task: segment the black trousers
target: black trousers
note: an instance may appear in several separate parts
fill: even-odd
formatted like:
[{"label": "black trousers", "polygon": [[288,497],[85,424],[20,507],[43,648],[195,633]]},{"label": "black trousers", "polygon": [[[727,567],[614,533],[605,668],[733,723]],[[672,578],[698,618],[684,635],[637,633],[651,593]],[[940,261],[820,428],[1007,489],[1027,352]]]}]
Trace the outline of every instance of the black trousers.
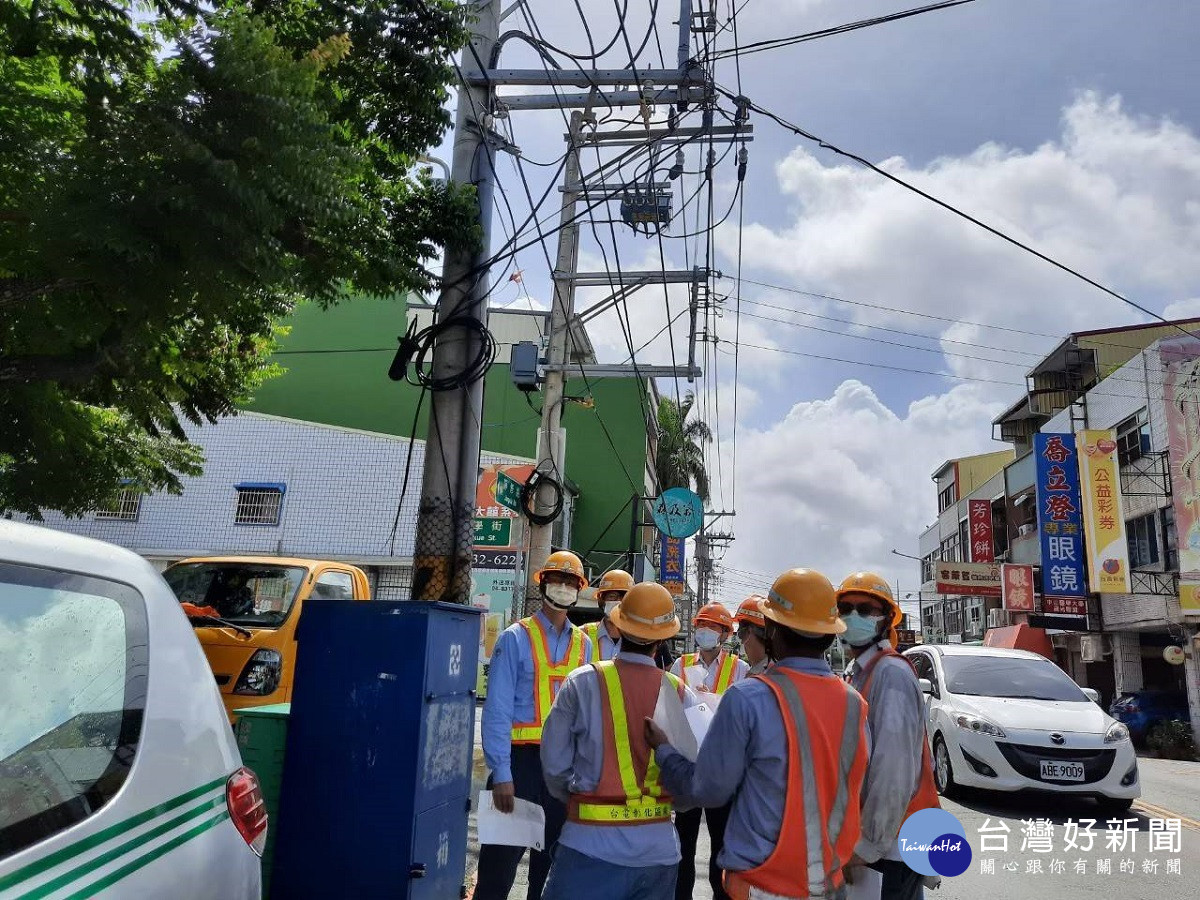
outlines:
[{"label": "black trousers", "polygon": [[714,900],[729,900],[722,884],[722,871],[716,860],[723,846],[726,827],[731,808],[730,804],[719,808],[697,809],[675,814],[675,824],[681,847],[681,857],[676,884],[675,900],[692,900],[696,874],[696,854],[701,818],[706,818],[711,847],[708,874]]},{"label": "black trousers", "polygon": [[[513,745],[510,750],[515,796],[519,798],[540,805],[545,812],[545,848],[541,851],[530,850],[529,878],[527,900],[540,900],[551,865],[551,855],[566,819],[566,806],[549,793],[543,776],[539,745]],[[497,845],[481,845],[480,850],[477,883],[474,894],[475,900],[507,900],[526,848]],[[486,787],[493,787],[490,776]]]},{"label": "black trousers", "polygon": [[882,874],[881,900],[922,900],[924,895],[923,886],[923,876],[910,868],[903,861],[881,859],[869,866]]}]

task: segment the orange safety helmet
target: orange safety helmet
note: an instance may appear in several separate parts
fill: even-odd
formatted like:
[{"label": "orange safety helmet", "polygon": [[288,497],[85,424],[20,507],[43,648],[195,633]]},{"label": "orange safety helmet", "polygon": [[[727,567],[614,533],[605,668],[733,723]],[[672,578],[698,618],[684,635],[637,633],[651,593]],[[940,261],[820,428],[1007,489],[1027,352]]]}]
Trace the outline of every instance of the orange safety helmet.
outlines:
[{"label": "orange safety helmet", "polygon": [[614,569],[604,573],[594,588],[594,592],[598,595],[607,592],[618,592],[625,593],[635,586],[633,578],[626,570]]},{"label": "orange safety helmet", "polygon": [[760,595],[752,595],[742,602],[734,618],[735,623],[761,627],[765,627],[765,618],[762,611],[762,606],[766,599]]},{"label": "orange safety helmet", "polygon": [[680,624],[676,611],[674,599],[667,589],[654,582],[642,582],[631,587],[625,595],[620,604],[610,615],[610,621],[622,633],[640,641],[651,642],[670,639],[680,631]]},{"label": "orange safety helmet", "polygon": [[710,602],[701,607],[694,620],[693,625],[698,628],[703,622],[725,631],[733,632],[733,617],[727,608],[722,604],[715,602]]},{"label": "orange safety helmet", "polygon": [[838,614],[836,593],[830,581],[821,573],[811,569],[795,568],[782,573],[775,581],[763,606],[764,616],[782,626],[794,631],[818,634],[843,634],[847,627]]},{"label": "orange safety helmet", "polygon": [[848,594],[861,594],[875,598],[884,604],[886,610],[890,612],[892,626],[897,625],[901,621],[903,614],[890,588],[882,577],[872,572],[857,572],[847,577],[842,583],[837,592],[837,597],[839,601]]},{"label": "orange safety helmet", "polygon": [[580,560],[572,551],[560,550],[550,554],[542,568],[535,572],[533,577],[536,584],[541,584],[543,575],[549,572],[564,572],[574,576],[580,581],[580,589],[587,587],[589,583]]}]

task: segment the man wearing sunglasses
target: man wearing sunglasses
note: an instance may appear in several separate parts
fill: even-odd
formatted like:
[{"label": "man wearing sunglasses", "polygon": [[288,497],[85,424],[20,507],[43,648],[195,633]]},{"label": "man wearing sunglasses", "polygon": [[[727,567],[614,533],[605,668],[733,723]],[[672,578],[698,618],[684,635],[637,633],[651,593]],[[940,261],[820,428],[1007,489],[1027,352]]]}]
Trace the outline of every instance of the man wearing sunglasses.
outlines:
[{"label": "man wearing sunglasses", "polygon": [[854,657],[847,670],[848,681],[867,701],[872,748],[862,795],[862,831],[847,873],[849,879],[865,876],[860,867],[867,866],[882,874],[881,900],[919,900],[923,895],[924,878],[903,863],[896,839],[905,820],[917,810],[940,806],[933,778],[926,734],[925,700],[915,673],[908,660],[895,651],[896,628],[903,614],[885,580],[871,572],[857,572],[844,580],[837,593],[838,614],[847,627],[840,638]]}]

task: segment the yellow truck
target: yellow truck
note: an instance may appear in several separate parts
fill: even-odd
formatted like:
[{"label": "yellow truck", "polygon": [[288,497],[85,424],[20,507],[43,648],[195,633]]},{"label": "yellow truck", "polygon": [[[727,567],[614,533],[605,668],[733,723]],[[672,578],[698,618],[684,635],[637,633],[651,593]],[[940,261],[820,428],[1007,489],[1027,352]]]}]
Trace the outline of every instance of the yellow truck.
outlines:
[{"label": "yellow truck", "polygon": [[217,682],[226,711],[232,722],[238,709],[291,701],[296,652],[295,631],[306,601],[311,598],[357,602],[370,600],[369,582],[363,570],[342,562],[280,557],[220,556],[185,559],[171,565],[162,573],[193,626]]}]

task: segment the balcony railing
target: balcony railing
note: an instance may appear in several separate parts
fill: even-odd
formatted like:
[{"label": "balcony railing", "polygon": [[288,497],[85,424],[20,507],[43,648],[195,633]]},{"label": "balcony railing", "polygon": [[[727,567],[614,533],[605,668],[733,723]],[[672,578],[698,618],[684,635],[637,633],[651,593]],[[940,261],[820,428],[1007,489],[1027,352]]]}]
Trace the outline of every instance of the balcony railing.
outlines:
[{"label": "balcony railing", "polygon": [[1166,498],[1171,496],[1171,475],[1166,452],[1160,451],[1145,454],[1133,462],[1122,466],[1120,471],[1123,497],[1151,497]]},{"label": "balcony railing", "polygon": [[1178,596],[1179,586],[1179,574],[1175,572],[1168,572],[1162,573],[1138,571],[1134,570],[1131,574],[1132,595]]}]

